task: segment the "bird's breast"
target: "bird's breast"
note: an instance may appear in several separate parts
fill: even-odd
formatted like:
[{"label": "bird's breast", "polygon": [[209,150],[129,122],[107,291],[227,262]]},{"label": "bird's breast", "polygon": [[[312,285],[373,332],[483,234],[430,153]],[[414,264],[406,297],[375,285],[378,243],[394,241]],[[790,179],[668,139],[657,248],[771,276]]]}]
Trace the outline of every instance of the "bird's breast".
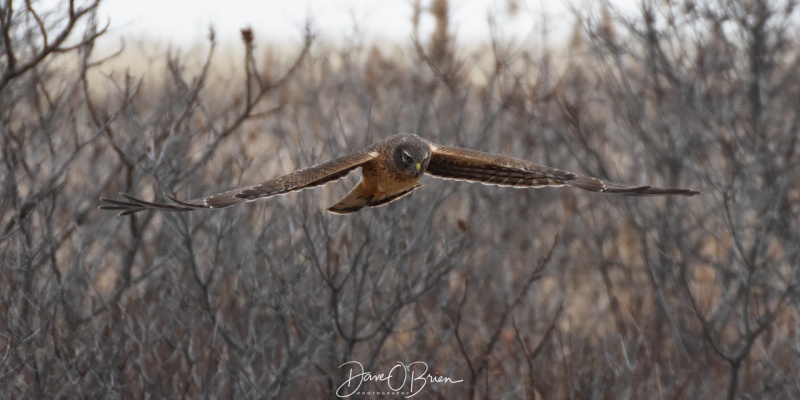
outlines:
[{"label": "bird's breast", "polygon": [[419,177],[404,173],[394,166],[389,164],[383,160],[385,162],[377,162],[366,164],[362,167],[362,181],[364,186],[373,190],[377,193],[395,193],[399,191],[403,191],[418,185]]}]

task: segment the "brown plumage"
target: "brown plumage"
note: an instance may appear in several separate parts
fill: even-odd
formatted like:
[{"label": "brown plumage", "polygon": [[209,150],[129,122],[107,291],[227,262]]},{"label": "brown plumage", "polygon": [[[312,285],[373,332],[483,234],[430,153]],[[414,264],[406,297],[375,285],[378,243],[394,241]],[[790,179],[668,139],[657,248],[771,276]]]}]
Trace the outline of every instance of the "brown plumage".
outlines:
[{"label": "brown plumage", "polygon": [[425,173],[435,177],[484,183],[490,185],[521,187],[570,186],[591,191],[638,196],[661,195],[680,195],[691,196],[700,193],[694,190],[643,186],[627,186],[544,166],[507,156],[487,153],[462,148],[438,146],[414,134],[396,134],[383,141],[356,152],[252,186],[245,187],[198,199],[183,201],[170,197],[174,204],[157,203],[149,202],[121,193],[125,200],[100,198],[104,204],[101,209],[120,211],[121,216],[149,209],[173,211],[187,211],[200,208],[223,208],[243,202],[287,193],[321,185],[342,178],[358,167],[362,168],[362,180],[340,201],[327,210],[339,214],[352,213],[364,207],[380,206],[401,198],[420,186],[419,179]]}]

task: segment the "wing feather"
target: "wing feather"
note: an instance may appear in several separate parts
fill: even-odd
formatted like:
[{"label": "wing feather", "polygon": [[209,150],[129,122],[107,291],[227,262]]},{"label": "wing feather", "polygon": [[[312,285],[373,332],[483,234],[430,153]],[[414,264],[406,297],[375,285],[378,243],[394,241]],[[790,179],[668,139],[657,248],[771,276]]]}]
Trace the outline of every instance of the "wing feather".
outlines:
[{"label": "wing feather", "polygon": [[631,186],[613,183],[599,179],[545,166],[537,165],[517,158],[456,147],[437,146],[433,145],[430,162],[425,172],[435,177],[476,182],[492,185],[520,187],[571,186],[591,191],[641,196],[654,195],[685,195],[690,196],[700,193],[692,190],[672,188],[662,188],[647,186]]},{"label": "wing feather", "polygon": [[173,197],[168,197],[175,204],[148,202],[126,194],[119,194],[127,200],[100,198],[102,204],[99,209],[121,211],[118,215],[122,216],[145,210],[152,209],[171,211],[186,211],[203,208],[210,209],[223,208],[244,202],[287,193],[317,186],[340,179],[362,165],[375,159],[378,154],[367,147],[367,149],[344,156],[319,164],[255,185],[240,188],[201,198],[189,200],[179,200]]}]

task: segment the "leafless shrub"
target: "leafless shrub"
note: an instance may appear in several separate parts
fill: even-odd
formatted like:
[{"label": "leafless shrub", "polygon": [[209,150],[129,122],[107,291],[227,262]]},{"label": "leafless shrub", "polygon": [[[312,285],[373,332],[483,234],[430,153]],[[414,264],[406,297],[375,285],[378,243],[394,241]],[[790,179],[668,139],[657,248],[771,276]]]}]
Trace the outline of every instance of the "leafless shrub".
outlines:
[{"label": "leafless shrub", "polygon": [[[315,398],[389,389],[386,382],[347,383],[357,360],[365,371],[387,374],[397,363],[425,362],[428,374],[461,382],[416,384],[425,398],[616,398],[781,397],[800,397],[797,330],[798,200],[797,130],[798,60],[794,2],[643,3],[637,16],[625,16],[606,4],[599,13],[582,14],[570,49],[580,55],[561,65],[554,53],[493,38],[476,51],[461,49],[449,23],[450,2],[437,0],[428,11],[416,3],[412,24],[429,11],[437,22],[435,34],[393,47],[358,42],[345,49],[317,41],[309,26],[304,46],[290,57],[259,48],[258,27],[242,29],[243,60],[229,77],[215,70],[216,35],[210,30],[205,56],[196,66],[186,54],[172,49],[158,59],[165,80],[157,84],[118,70],[92,76],[107,61],[94,56],[94,41],[105,32],[94,19],[97,3],[69,4],[47,11],[32,2],[0,5],[0,145],[0,211],[0,392],[9,397]],[[436,142],[508,154],[609,179],[697,189],[704,193],[692,199],[626,199],[562,190],[526,191],[432,180],[408,199],[343,218],[321,212],[355,183],[356,176],[317,190],[217,211],[170,214],[152,212],[121,219],[95,210],[97,197],[121,191],[158,199],[165,193],[187,198],[272,177],[356,149],[401,131],[414,131]]]}]

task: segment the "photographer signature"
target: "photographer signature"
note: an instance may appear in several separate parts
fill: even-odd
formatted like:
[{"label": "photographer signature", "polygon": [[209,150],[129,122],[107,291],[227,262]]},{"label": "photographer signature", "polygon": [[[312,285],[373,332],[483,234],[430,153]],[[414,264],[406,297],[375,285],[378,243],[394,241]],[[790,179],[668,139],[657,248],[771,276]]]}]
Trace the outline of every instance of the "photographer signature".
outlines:
[{"label": "photographer signature", "polygon": [[[369,371],[365,371],[363,365],[357,361],[348,361],[339,366],[339,368],[349,366],[348,379],[339,386],[336,392],[337,397],[345,398],[357,393],[365,394],[360,389],[363,383],[370,381],[385,383],[388,390],[384,391],[376,390],[372,394],[403,394],[405,398],[411,398],[418,394],[429,383],[458,383],[464,380],[454,380],[449,377],[428,373],[428,367],[427,363],[420,361],[405,364],[399,361],[385,374],[377,374]],[[407,383],[409,385],[407,391],[405,388]]]}]

